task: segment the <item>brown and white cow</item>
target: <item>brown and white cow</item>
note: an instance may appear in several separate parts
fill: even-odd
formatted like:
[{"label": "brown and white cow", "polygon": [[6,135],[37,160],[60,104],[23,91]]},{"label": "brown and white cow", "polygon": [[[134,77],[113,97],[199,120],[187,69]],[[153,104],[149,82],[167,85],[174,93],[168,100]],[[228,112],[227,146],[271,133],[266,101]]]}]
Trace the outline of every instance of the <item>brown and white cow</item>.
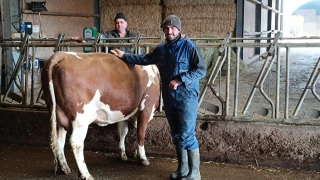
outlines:
[{"label": "brown and white cow", "polygon": [[147,124],[153,117],[155,110],[158,106],[160,93],[159,74],[158,70],[156,66],[146,66],[130,65],[110,54],[102,53],[85,53],[63,52],[56,52],[49,60],[42,72],[42,83],[45,100],[51,115],[51,124],[52,128],[51,137],[51,145],[55,158],[55,168],[67,173],[71,172],[64,155],[64,148],[66,135],[67,131],[72,132],[70,139],[70,144],[72,148],[80,174],[82,179],[93,179],[87,168],[83,155],[84,143],[88,128],[91,123],[95,123],[101,126],[105,126],[109,124],[119,123],[118,130],[120,137],[119,147],[121,151],[121,158],[126,159],[124,142],[128,129],[127,120],[130,118],[135,118],[137,123],[138,154],[143,165],[148,165],[149,162],[145,154],[144,145],[144,141]]}]

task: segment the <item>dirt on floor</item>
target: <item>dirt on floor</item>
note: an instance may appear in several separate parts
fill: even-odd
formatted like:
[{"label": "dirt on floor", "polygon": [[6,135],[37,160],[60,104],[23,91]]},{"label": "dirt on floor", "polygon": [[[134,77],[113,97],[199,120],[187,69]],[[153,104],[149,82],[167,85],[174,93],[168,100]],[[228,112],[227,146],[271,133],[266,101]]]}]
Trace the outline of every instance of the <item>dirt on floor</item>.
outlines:
[{"label": "dirt on floor", "polygon": [[[75,162],[71,150],[66,150],[66,157],[73,172],[67,175],[58,174],[54,176],[53,155],[51,149],[43,147],[33,147],[3,144],[0,144],[0,179],[8,180],[33,179],[44,180],[48,179],[65,180],[77,179],[77,171]],[[85,156],[89,171],[95,179],[124,180],[130,179],[133,180],[162,180],[169,179],[169,174],[175,170],[177,166],[177,160],[173,158],[149,157],[151,165],[147,166],[139,165],[137,160],[131,157],[128,161],[121,161],[117,154],[86,151]],[[294,169],[286,169],[275,167],[261,167],[258,165],[238,165],[222,163],[208,162],[201,162],[201,170],[202,180],[261,180],[298,180],[303,179],[307,180],[316,179],[320,179],[320,172]]]}]

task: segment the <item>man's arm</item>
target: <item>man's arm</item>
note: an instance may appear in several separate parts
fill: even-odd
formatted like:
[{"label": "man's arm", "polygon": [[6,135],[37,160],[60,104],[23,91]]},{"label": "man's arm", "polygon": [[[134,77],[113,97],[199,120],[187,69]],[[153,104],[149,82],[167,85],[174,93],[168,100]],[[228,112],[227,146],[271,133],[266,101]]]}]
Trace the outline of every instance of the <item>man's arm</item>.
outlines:
[{"label": "man's arm", "polygon": [[198,47],[195,46],[192,50],[190,55],[191,61],[190,68],[192,68],[188,71],[180,74],[181,80],[183,82],[187,85],[191,84],[194,81],[199,80],[206,75],[206,67],[203,56],[202,55]]},{"label": "man's arm", "polygon": [[147,54],[141,54],[125,53],[125,52],[118,49],[114,49],[110,51],[112,54],[124,60],[130,64],[147,65],[153,64],[157,64],[158,59],[156,53],[154,52]]}]

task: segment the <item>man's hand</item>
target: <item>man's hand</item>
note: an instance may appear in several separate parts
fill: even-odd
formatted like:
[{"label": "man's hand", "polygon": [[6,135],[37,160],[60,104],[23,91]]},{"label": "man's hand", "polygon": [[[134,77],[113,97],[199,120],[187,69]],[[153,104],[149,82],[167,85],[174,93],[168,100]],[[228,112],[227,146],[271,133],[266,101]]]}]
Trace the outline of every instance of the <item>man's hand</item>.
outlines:
[{"label": "man's hand", "polygon": [[118,49],[114,49],[110,51],[110,53],[118,57],[118,58],[122,58],[124,54],[124,51],[122,51]]},{"label": "man's hand", "polygon": [[179,85],[179,82],[176,80],[171,80],[169,83],[169,88],[172,88],[170,89],[176,90]]},{"label": "man's hand", "polygon": [[78,37],[71,37],[71,40],[75,41],[79,43],[85,43],[86,41],[82,39],[81,39]]}]

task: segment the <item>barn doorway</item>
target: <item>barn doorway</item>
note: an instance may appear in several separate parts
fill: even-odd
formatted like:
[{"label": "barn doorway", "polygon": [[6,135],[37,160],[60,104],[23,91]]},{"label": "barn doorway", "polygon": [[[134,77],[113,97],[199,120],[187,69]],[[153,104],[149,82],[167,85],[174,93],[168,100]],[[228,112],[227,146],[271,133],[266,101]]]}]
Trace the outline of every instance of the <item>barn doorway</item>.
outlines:
[{"label": "barn doorway", "polygon": [[304,37],[320,36],[320,0],[284,0],[283,5],[283,27],[284,37]]}]

